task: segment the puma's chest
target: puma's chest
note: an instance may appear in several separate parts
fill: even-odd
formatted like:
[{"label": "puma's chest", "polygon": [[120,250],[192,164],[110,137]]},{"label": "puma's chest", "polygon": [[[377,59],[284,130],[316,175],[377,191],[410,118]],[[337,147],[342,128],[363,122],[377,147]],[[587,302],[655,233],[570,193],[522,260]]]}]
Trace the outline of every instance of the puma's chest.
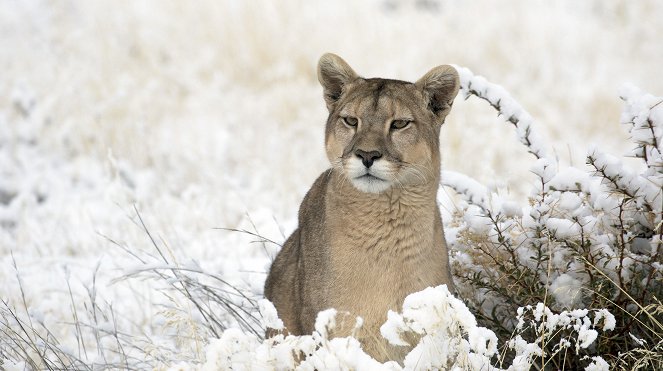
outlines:
[{"label": "puma's chest", "polygon": [[360,217],[355,216],[353,224],[345,223],[345,227],[330,235],[331,263],[330,298],[334,307],[359,315],[368,320],[383,321],[386,317],[387,310],[399,310],[405,297],[410,293],[441,284],[444,278],[444,260],[440,257],[443,252],[442,246],[435,246],[442,243],[441,226],[436,225],[436,220],[433,215],[409,215],[401,213],[399,218],[393,218],[388,215],[368,212]]}]

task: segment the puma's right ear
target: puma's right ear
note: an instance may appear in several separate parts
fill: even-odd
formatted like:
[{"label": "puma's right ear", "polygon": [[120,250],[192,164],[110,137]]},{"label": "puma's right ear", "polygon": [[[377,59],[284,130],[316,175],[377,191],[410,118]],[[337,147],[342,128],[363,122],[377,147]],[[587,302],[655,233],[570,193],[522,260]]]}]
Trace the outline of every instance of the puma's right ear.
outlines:
[{"label": "puma's right ear", "polygon": [[331,110],[334,103],[340,98],[344,85],[355,80],[360,77],[354,71],[343,59],[336,55],[331,53],[327,53],[320,58],[317,71],[318,79],[323,88],[324,98],[329,110]]}]

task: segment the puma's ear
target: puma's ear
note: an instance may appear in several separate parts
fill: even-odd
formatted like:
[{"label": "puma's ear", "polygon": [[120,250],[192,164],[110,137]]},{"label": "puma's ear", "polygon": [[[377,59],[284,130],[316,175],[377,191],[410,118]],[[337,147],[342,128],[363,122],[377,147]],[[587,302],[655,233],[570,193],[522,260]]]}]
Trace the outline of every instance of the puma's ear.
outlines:
[{"label": "puma's ear", "polygon": [[318,68],[317,72],[319,81],[323,88],[324,98],[328,108],[331,110],[334,103],[340,98],[344,85],[355,80],[359,77],[343,59],[336,55],[331,53],[327,53],[322,56],[318,63]]},{"label": "puma's ear", "polygon": [[448,65],[443,65],[434,68],[427,73],[414,84],[423,90],[425,98],[428,100],[428,107],[434,114],[440,118],[444,118],[448,113],[455,98],[459,90],[459,77],[456,69]]}]

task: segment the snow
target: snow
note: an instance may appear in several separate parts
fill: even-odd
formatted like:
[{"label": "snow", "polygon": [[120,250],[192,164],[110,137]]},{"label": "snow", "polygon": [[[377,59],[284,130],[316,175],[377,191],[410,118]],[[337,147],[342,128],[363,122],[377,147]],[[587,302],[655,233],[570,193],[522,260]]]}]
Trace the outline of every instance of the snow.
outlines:
[{"label": "snow", "polygon": [[585,326],[582,326],[578,332],[578,342],[576,343],[578,348],[587,348],[595,341],[598,336],[598,332],[595,330],[586,328]]},{"label": "snow", "polygon": [[[543,303],[518,309],[518,329],[521,330],[529,325],[536,332],[538,337],[548,336],[564,329],[574,331],[574,335],[567,338],[561,337],[556,346],[563,348],[567,348],[574,344],[576,353],[581,349],[589,348],[597,339],[599,334],[597,326],[602,318],[605,321],[601,331],[611,331],[615,326],[614,317],[604,309],[594,310],[583,309],[565,310],[556,314]],[[528,343],[518,335],[510,341],[509,346],[517,351],[517,355],[512,365],[514,367],[524,367],[528,359],[533,355],[542,352],[536,343]],[[590,320],[593,313],[594,321]]]},{"label": "snow", "polygon": [[607,371],[609,370],[609,366],[608,364],[602,357],[598,356],[594,356],[593,358],[592,356],[592,361],[589,365],[585,367],[585,371]]},{"label": "snow", "polygon": [[[423,335],[414,349],[405,359],[404,367],[393,361],[381,363],[364,353],[359,342],[354,337],[330,338],[329,333],[335,328],[337,312],[334,308],[318,313],[314,333],[306,336],[279,335],[261,342],[256,336],[237,329],[227,329],[219,339],[211,339],[206,347],[205,362],[199,365],[181,363],[171,366],[171,370],[207,370],[230,369],[247,370],[251,369],[304,370],[326,369],[349,370],[415,370],[434,367],[465,367],[469,365],[489,365],[489,359],[497,350],[497,338],[490,330],[476,326],[476,321],[464,305],[450,294],[445,285],[409,295],[405,301],[402,314],[393,312],[382,328],[385,333],[388,328],[400,333],[410,331]],[[269,312],[274,308],[267,302],[262,302],[261,306]],[[294,359],[301,356],[305,357],[299,363]]]},{"label": "snow", "polygon": [[602,331],[609,331],[614,330],[616,323],[615,317],[605,309],[601,309],[596,312],[594,322],[594,326],[598,326],[597,325],[599,321],[603,320],[603,324]]},{"label": "snow", "polygon": [[461,93],[467,97],[471,94],[474,94],[481,98],[486,100],[499,111],[499,114],[516,126],[516,132],[518,140],[528,148],[528,151],[541,160],[546,159],[546,146],[539,134],[534,131],[533,126],[533,119],[531,115],[501,86],[488,82],[485,77],[475,75],[467,68],[455,66],[459,74],[461,89]]},{"label": "snow", "polygon": [[[420,335],[417,343],[401,365],[392,361],[381,364],[364,353],[359,342],[352,337],[330,338],[329,333],[335,328],[337,311],[333,309],[320,312],[316,320],[315,331],[310,335],[301,336],[281,335],[261,341],[254,335],[235,329],[225,330],[219,339],[212,339],[206,347],[205,363],[196,365],[182,363],[171,366],[171,370],[260,369],[294,369],[303,370],[326,369],[353,370],[393,370],[448,369],[459,370],[498,369],[491,364],[491,358],[497,354],[497,338],[491,330],[476,325],[476,320],[463,303],[451,295],[446,286],[442,285],[409,295],[404,302],[402,313],[390,312],[389,317],[381,329],[388,339],[396,339],[393,343],[402,344],[401,334],[412,332]],[[597,322],[587,321],[589,313],[586,309],[554,314],[540,302],[535,308],[522,308],[518,310],[519,318],[527,311],[532,311],[535,323],[543,322],[551,333],[559,327],[575,328],[578,334],[575,346],[585,348],[595,342],[598,332],[592,328]],[[542,352],[538,344],[528,342],[517,335],[508,343],[517,356],[508,370],[524,370],[531,366],[532,358]],[[267,303],[262,303],[263,308],[271,308]],[[297,357],[304,357],[296,362]]]},{"label": "snow", "polygon": [[285,327],[282,321],[278,316],[278,314],[273,304],[269,300],[263,299],[258,301],[258,305],[261,316],[261,324],[263,328],[268,328],[276,330],[281,330]]},{"label": "snow", "polygon": [[559,202],[558,207],[568,212],[573,212],[581,207],[582,203],[582,200],[577,194],[569,192],[565,192],[561,194]]},{"label": "snow", "polygon": [[553,280],[550,286],[550,291],[559,304],[567,308],[573,308],[581,302],[583,283],[579,280],[568,274],[565,273],[560,275]]},{"label": "snow", "polygon": [[453,189],[458,193],[463,196],[468,203],[478,206],[485,210],[489,210],[489,191],[482,184],[466,175],[451,171],[443,171],[441,174],[441,184],[449,187]]},{"label": "snow", "polygon": [[556,238],[563,239],[579,236],[580,232],[580,226],[576,223],[570,220],[563,219],[557,218],[548,218],[545,223],[547,228],[552,231]]},{"label": "snow", "polygon": [[[615,94],[625,79],[660,95],[663,80],[651,77],[659,74],[662,7],[635,3],[625,15],[618,3],[598,1],[586,6],[570,0],[557,5],[509,4],[439,1],[438,11],[427,11],[408,1],[333,2],[217,2],[50,2],[31,0],[4,4],[0,9],[0,68],[0,278],[3,299],[22,309],[24,296],[31,319],[47,324],[68,350],[79,351],[72,329],[72,301],[82,321],[99,330],[109,330],[114,322],[92,316],[112,306],[120,330],[152,339],[148,350],[162,349],[175,368],[220,357],[237,368],[250,358],[286,365],[293,364],[290,348],[313,349],[314,338],[283,339],[285,347],[263,345],[258,338],[231,328],[215,340],[199,326],[201,317],[183,297],[164,295],[166,286],[180,282],[177,276],[164,281],[119,278],[157,269],[192,267],[220,276],[258,302],[269,263],[295,225],[298,205],[312,181],[328,166],[323,147],[325,109],[315,75],[315,61],[325,51],[337,52],[362,74],[415,80],[433,66],[446,63],[470,67],[477,75],[459,67],[465,88],[470,85],[503,110],[501,120],[520,119],[516,128],[495,119],[495,112],[477,99],[457,99],[440,135],[445,184],[456,185],[468,202],[511,216],[523,211],[497,196],[499,190],[481,184],[509,184],[509,197],[523,199],[537,179],[530,171],[532,157],[519,142],[532,141],[528,148],[539,156],[555,154],[555,160],[536,162],[536,173],[546,176],[546,165],[561,169],[549,184],[562,191],[576,186],[592,190],[592,205],[613,211],[614,201],[600,196],[599,187],[563,165],[583,162],[588,137],[608,153],[632,152],[647,157],[652,169],[663,167],[659,148],[634,149],[623,145],[626,135],[648,144],[653,136],[643,129],[648,117],[661,118],[663,104],[653,108],[658,98],[630,85],[619,92],[630,108],[623,116],[624,134],[605,129],[622,107]],[[623,178],[624,186],[641,193],[641,202],[661,203],[653,191],[663,183],[652,171],[646,178]],[[457,322],[475,329],[465,346],[477,353],[466,362],[484,362],[479,353],[493,349],[490,335],[472,325],[466,313]],[[351,340],[329,342],[334,354],[350,354],[368,364]],[[467,220],[477,232],[491,229],[475,205],[467,208]],[[272,306],[260,300],[261,326],[280,327]],[[562,192],[556,205],[571,214],[578,200]],[[137,210],[169,263],[163,262],[138,219]],[[248,234],[215,229],[220,227],[255,232],[274,242],[257,242]],[[569,237],[578,230],[564,222],[547,220]],[[391,316],[387,333],[393,341],[396,329],[404,327]],[[609,169],[626,175],[629,164],[609,165]],[[98,312],[89,311],[93,281]],[[423,316],[419,329],[440,324]],[[495,40],[508,40],[511,52],[496,46]],[[93,337],[86,337],[90,354],[96,355]],[[456,200],[443,204],[447,214],[455,210]],[[419,349],[423,355],[432,346],[426,342]],[[661,128],[656,126],[653,137],[661,138]],[[605,250],[599,240],[591,249]],[[4,362],[4,368],[24,368]],[[230,326],[233,319],[221,316]]]},{"label": "snow", "polygon": [[548,184],[549,189],[563,191],[579,190],[582,191],[587,192],[591,183],[590,177],[586,172],[574,167],[561,168],[554,177]]},{"label": "snow", "polygon": [[534,356],[542,354],[542,350],[537,344],[533,343],[529,343],[523,339],[520,335],[516,335],[514,339],[510,340],[510,347],[516,351],[516,355],[509,370],[516,371],[525,371],[530,369],[532,365],[531,361]]},{"label": "snow", "polygon": [[490,357],[497,353],[497,338],[493,332],[486,328],[480,327],[473,327],[468,330],[468,337],[470,348],[479,354],[484,355]]},{"label": "snow", "polygon": [[387,317],[387,321],[382,325],[380,329],[381,335],[391,343],[391,344],[395,345],[406,346],[411,344],[402,339],[401,334],[407,327],[404,318],[397,313],[393,311],[389,311]]}]

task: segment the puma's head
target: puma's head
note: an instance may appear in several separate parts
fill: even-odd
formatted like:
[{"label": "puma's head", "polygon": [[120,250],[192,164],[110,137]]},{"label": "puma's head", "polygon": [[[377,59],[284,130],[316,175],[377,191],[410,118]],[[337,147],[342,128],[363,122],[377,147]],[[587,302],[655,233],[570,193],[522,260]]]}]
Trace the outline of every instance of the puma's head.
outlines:
[{"label": "puma's head", "polygon": [[440,164],[439,143],[440,128],[450,110],[453,101],[459,89],[459,77],[454,67],[446,65],[433,68],[415,83],[379,78],[363,78],[357,75],[344,60],[333,54],[324,54],[318,63],[318,78],[323,87],[325,100],[329,113],[326,129],[326,149],[328,157],[335,169],[340,171],[361,192],[379,193],[394,187],[402,188],[438,181]]}]

